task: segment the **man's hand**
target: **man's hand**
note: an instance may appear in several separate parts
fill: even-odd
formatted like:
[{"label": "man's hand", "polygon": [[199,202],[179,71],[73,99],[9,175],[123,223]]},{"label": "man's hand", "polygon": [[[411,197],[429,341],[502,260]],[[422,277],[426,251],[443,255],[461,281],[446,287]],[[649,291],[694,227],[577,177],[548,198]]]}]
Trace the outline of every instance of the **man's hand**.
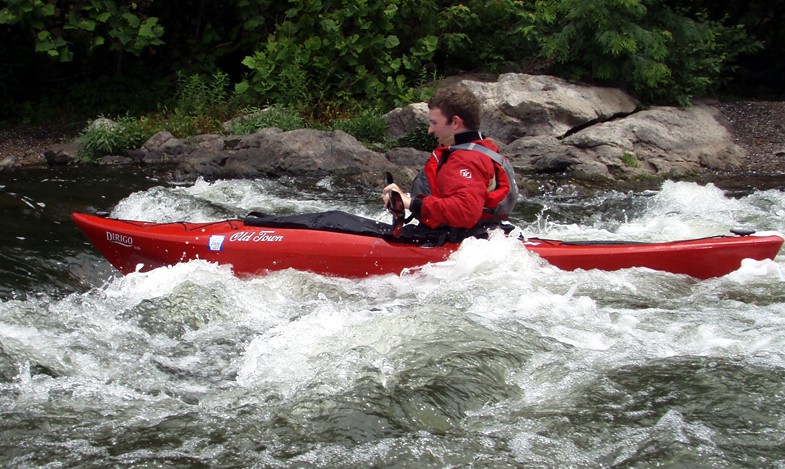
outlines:
[{"label": "man's hand", "polygon": [[393,183],[388,185],[383,189],[382,194],[382,198],[384,202],[384,207],[388,207],[390,198],[389,194],[391,191],[395,191],[399,193],[404,204],[404,208],[409,209],[411,201],[410,195],[402,191],[397,184]]}]

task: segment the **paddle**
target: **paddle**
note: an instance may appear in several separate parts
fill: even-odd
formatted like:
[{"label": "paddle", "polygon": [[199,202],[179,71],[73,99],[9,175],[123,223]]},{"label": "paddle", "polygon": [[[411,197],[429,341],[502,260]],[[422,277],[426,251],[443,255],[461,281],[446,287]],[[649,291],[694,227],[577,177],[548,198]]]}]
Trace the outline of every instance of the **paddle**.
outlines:
[{"label": "paddle", "polygon": [[[405,223],[405,207],[400,193],[396,191],[391,191],[389,194],[389,200],[387,208],[393,216],[392,231],[393,237],[396,238],[400,237],[402,229]],[[394,183],[393,176],[389,171],[385,173],[387,185]]]}]

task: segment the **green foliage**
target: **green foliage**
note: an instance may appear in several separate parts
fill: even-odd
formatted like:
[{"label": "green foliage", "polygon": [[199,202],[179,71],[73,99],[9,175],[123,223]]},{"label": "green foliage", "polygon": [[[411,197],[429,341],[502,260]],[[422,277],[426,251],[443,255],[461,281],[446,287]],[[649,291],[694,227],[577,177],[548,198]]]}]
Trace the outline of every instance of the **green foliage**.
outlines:
[{"label": "green foliage", "polygon": [[428,125],[419,125],[416,130],[398,140],[398,145],[402,147],[411,147],[423,151],[431,151],[438,146],[438,141],[434,136],[428,133]]},{"label": "green foliage", "polygon": [[[0,120],[9,123],[49,118],[80,120],[95,115],[149,114],[148,122],[171,126],[182,132],[216,128],[220,120],[235,114],[241,106],[282,106],[314,125],[325,125],[358,103],[383,109],[426,99],[429,85],[448,73],[517,71],[540,73],[622,87],[651,104],[689,104],[692,97],[712,93],[720,87],[739,89],[739,81],[747,80],[747,93],[763,83],[781,96],[785,62],[777,60],[785,42],[781,26],[785,20],[785,3],[757,0],[722,2],[670,0],[348,0],[322,1],[227,0],[222,2],[145,0],[119,2],[112,0],[10,0],[0,3],[0,43],[14,45],[0,49]],[[230,82],[235,83],[234,94],[229,93]]]},{"label": "green foliage", "polygon": [[107,119],[102,117],[88,125],[81,135],[80,140],[82,146],[79,153],[79,160],[91,162],[103,156],[110,155],[122,155],[128,151],[139,147],[152,134],[146,133],[138,120],[129,116],[125,116],[114,120]]},{"label": "green foliage", "polygon": [[160,131],[167,131],[179,138],[184,138],[201,134],[220,133],[220,122],[209,116],[188,114],[176,108],[172,110],[165,108],[160,112],[140,117],[139,124],[145,132],[151,135]]},{"label": "green foliage", "polygon": [[19,26],[30,29],[36,36],[35,51],[43,53],[62,62],[71,62],[74,57],[73,44],[86,44],[88,51],[106,46],[111,50],[139,54],[148,47],[162,44],[163,28],[158,22],[158,18],[149,16],[140,10],[140,3],[132,2],[118,2],[111,0],[92,0],[88,2],[76,2],[68,8],[58,8],[55,3],[38,0],[17,0],[7,2],[5,7],[0,10],[0,24]]},{"label": "green foliage", "polygon": [[345,0],[330,3],[290,1],[290,8],[286,13],[285,19],[269,37],[264,48],[246,57],[242,63],[253,72],[243,87],[259,95],[264,100],[290,106],[310,107],[327,101],[342,102],[360,100],[378,103],[408,102],[412,97],[411,85],[423,75],[424,64],[432,58],[437,46],[437,38],[431,35],[405,37],[401,35],[411,12],[419,4],[414,0],[368,0],[361,2]]},{"label": "green foliage", "polygon": [[184,137],[207,133],[216,133],[222,131],[222,123],[235,115],[241,106],[237,96],[229,91],[230,85],[228,75],[219,71],[208,78],[201,75],[195,74],[187,76],[180,73],[178,78],[174,101],[171,108],[167,107],[141,120],[144,127],[155,131],[166,130],[178,137]]},{"label": "green foliage", "polygon": [[487,70],[520,69],[520,63],[531,63],[539,54],[535,16],[537,2],[529,2],[518,0],[469,0],[454,4],[448,1],[435,19],[439,34],[439,46],[445,58],[443,68],[449,72],[465,70]]},{"label": "green foliage", "polygon": [[182,73],[178,75],[176,99],[176,106],[178,110],[186,115],[199,116],[214,116],[219,119],[232,112],[234,103],[233,98],[229,93],[230,84],[228,74],[221,72],[216,72],[209,80],[198,74],[186,76]]},{"label": "green foliage", "polygon": [[718,85],[723,68],[730,58],[746,51],[754,50],[757,46],[738,28],[729,29],[717,22],[709,21],[702,15],[691,18],[677,14],[662,0],[554,0],[542,3],[537,15],[544,32],[540,39],[544,56],[554,63],[550,71],[570,79],[595,81],[626,88],[649,102],[689,104],[695,95],[702,95]]},{"label": "green foliage", "polygon": [[300,115],[285,108],[277,106],[273,106],[265,109],[251,108],[243,110],[241,116],[230,122],[227,129],[229,133],[237,135],[251,134],[261,129],[274,127],[286,131],[298,129],[304,127],[304,120]]},{"label": "green foliage", "polygon": [[350,134],[360,141],[366,144],[379,143],[385,143],[388,138],[386,134],[387,124],[379,111],[374,109],[369,108],[361,111],[355,115],[335,121],[331,127],[336,130],[342,130]]},{"label": "green foliage", "polygon": [[639,163],[637,158],[635,154],[630,152],[624,151],[621,158],[622,162],[625,166],[635,168],[639,167]]}]

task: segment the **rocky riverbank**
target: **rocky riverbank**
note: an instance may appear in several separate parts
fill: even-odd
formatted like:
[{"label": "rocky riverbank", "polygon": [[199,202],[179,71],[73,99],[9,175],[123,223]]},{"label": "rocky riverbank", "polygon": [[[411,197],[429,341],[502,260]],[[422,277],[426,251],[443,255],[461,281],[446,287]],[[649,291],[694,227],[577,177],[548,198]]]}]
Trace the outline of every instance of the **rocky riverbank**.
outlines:
[{"label": "rocky riverbank", "polygon": [[[766,176],[785,175],[785,102],[759,101],[735,101],[731,102],[718,102],[714,104],[719,110],[734,138],[735,143],[744,149],[748,155],[737,168],[722,171],[723,175],[754,176]],[[69,142],[78,137],[83,125],[72,124],[70,125],[46,125],[31,127],[21,127],[0,131],[0,162],[15,156],[15,167],[20,168],[46,166],[44,152],[55,144]]]},{"label": "rocky riverbank", "polygon": [[716,105],[719,109],[734,137],[736,143],[747,151],[748,156],[734,172],[743,176],[757,176],[780,175],[785,174],[785,102],[757,101],[736,101],[734,102],[721,102]]},{"label": "rocky riverbank", "polygon": [[67,125],[57,124],[55,125],[21,126],[9,129],[0,130],[0,163],[10,158],[15,158],[15,163],[9,166],[21,168],[45,166],[47,163],[43,152],[57,144],[72,141],[78,137],[84,125],[71,124]]}]

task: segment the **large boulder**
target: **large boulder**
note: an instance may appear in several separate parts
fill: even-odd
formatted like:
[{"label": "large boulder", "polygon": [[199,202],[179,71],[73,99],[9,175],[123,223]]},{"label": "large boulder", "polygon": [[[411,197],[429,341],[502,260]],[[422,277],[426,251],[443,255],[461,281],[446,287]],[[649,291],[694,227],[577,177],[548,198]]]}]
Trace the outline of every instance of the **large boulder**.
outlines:
[{"label": "large boulder", "polygon": [[[471,89],[481,102],[482,110],[482,131],[501,143],[509,143],[521,137],[546,135],[553,136],[562,136],[574,129],[591,123],[603,121],[634,112],[640,103],[619,89],[571,83],[557,77],[522,74],[503,74],[495,81],[458,80],[454,81]],[[385,115],[389,136],[400,138],[412,132],[419,126],[428,124],[428,111],[426,103],[416,103],[395,109]]]},{"label": "large boulder", "polygon": [[[734,141],[715,106],[699,103],[689,108],[657,107],[641,110],[637,101],[621,90],[573,83],[555,77],[520,74],[504,74],[495,81],[459,80],[455,81],[471,89],[481,101],[483,112],[481,130],[500,145],[520,174],[560,174],[580,178],[609,180],[645,176],[679,177],[696,173],[704,169],[726,170],[739,165],[747,155]],[[402,132],[412,132],[418,125],[427,124],[427,108],[423,102],[392,111],[384,117],[400,138]]]},{"label": "large boulder", "polygon": [[44,151],[44,156],[49,166],[67,165],[77,160],[81,146],[80,141],[76,140],[71,142],[61,143],[56,144]]},{"label": "large boulder", "polygon": [[426,103],[420,102],[397,108],[384,115],[384,118],[387,124],[387,133],[390,137],[398,139],[403,137],[415,131],[419,126],[428,125],[428,108]]},{"label": "large boulder", "polygon": [[192,179],[200,175],[210,178],[263,177],[297,176],[310,177],[322,177],[328,175],[357,178],[361,180],[374,180],[385,172],[395,170],[396,166],[383,155],[368,149],[348,133],[341,131],[323,131],[304,129],[283,132],[277,129],[265,129],[261,132],[239,139],[234,139],[233,147],[223,146],[221,150],[196,149],[176,169],[175,173],[179,178]]},{"label": "large boulder", "polygon": [[716,108],[705,104],[698,104],[690,108],[658,107],[636,113],[624,118],[590,126],[562,139],[548,136],[518,139],[505,148],[514,165],[524,171],[528,170],[537,173],[561,173],[583,178],[624,179],[632,177],[657,175],[678,177],[697,173],[704,168],[729,169],[740,164],[746,154],[744,150],[733,142],[731,133],[719,122],[720,117]]},{"label": "large boulder", "polygon": [[[187,143],[182,139],[176,137],[168,131],[162,131],[155,134],[151,137],[136,151],[129,152],[129,156],[140,163],[148,165],[174,165],[188,158],[190,154],[194,151],[195,146]],[[198,136],[194,139],[200,140],[209,138],[211,136]]]},{"label": "large boulder", "polygon": [[585,85],[568,82],[557,77],[522,74],[503,74],[493,83],[466,80],[462,82],[479,97],[483,110],[481,131],[501,142],[509,143],[519,138],[530,136],[562,136],[574,129],[591,123],[604,121],[619,115],[630,114],[638,108],[638,102],[633,98],[619,89]]}]

